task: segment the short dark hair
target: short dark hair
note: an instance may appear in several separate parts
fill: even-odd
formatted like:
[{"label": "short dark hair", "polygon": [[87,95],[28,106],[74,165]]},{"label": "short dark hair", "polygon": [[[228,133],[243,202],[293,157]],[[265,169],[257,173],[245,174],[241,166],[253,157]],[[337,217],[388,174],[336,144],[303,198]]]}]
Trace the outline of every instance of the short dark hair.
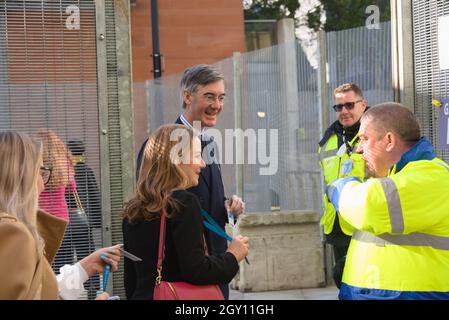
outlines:
[{"label": "short dark hair", "polygon": [[352,83],[346,83],[341,85],[334,90],[334,95],[338,93],[343,93],[351,91],[353,91],[355,95],[359,96],[359,97],[363,98],[363,94],[361,89],[356,84]]},{"label": "short dark hair", "polygon": [[217,70],[213,66],[204,64],[199,64],[191,67],[185,70],[182,77],[180,87],[181,85],[181,93],[182,107],[186,108],[183,98],[183,94],[185,90],[191,93],[195,93],[199,86],[203,86],[220,81],[224,81],[224,76]]},{"label": "short dark hair", "polygon": [[384,103],[378,104],[368,110],[362,115],[361,120],[375,120],[374,126],[379,130],[379,135],[382,135],[389,131],[395,132],[400,138],[410,146],[416,143],[421,137],[421,132],[419,122],[415,116],[408,108],[401,104],[393,102],[388,102]]},{"label": "short dark hair", "polygon": [[85,147],[83,141],[79,140],[72,140],[68,141],[67,145],[73,156],[83,155],[85,151]]}]

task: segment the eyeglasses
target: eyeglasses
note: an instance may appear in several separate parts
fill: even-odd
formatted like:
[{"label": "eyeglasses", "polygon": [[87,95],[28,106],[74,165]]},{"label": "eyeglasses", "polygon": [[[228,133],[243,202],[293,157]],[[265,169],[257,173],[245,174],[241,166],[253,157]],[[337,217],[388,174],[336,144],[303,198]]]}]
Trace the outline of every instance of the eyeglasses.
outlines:
[{"label": "eyeglasses", "polygon": [[359,101],[351,102],[347,102],[343,104],[338,104],[333,106],[333,108],[335,111],[336,112],[341,112],[344,106],[347,110],[352,110],[354,108],[355,104],[364,101],[362,100],[357,100]]},{"label": "eyeglasses", "polygon": [[40,173],[44,183],[44,185],[47,185],[49,182],[51,177],[52,169],[53,168],[42,166],[40,168]]},{"label": "eyeglasses", "polygon": [[210,93],[206,93],[201,95],[201,97],[209,103],[213,103],[218,100],[219,104],[224,104],[225,99],[225,95],[220,95],[218,96],[214,94]]}]

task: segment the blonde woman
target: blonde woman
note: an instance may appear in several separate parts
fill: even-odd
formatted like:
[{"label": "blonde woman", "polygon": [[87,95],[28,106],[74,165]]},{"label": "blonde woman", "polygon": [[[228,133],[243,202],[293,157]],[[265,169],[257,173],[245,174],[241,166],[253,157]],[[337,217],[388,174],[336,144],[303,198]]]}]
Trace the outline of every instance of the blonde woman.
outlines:
[{"label": "blonde woman", "polygon": [[[65,220],[69,222],[69,211],[66,199],[66,192],[71,193],[76,190],[76,184],[75,180],[71,154],[62,141],[53,130],[46,128],[37,130],[36,137],[42,144],[42,152],[44,177],[44,190],[40,193],[39,202],[39,208],[57,217]],[[53,266],[54,272],[59,272],[61,267],[67,264],[72,264],[75,256],[73,238],[72,225],[69,224],[59,249],[54,259]]]},{"label": "blonde woman", "polygon": [[[83,291],[82,283],[91,275],[103,271],[105,262],[111,265],[111,269],[115,272],[121,254],[117,247],[112,247],[100,249],[73,266],[65,267],[65,273],[56,277],[50,266],[52,260],[58,248],[67,222],[38,210],[38,203],[39,193],[43,191],[44,185],[43,177],[48,178],[42,159],[42,145],[24,134],[10,131],[0,132],[0,284],[0,299],[44,299],[75,298]],[[108,298],[106,293],[101,298]]]},{"label": "blonde woman", "polygon": [[194,194],[185,190],[198,184],[201,169],[206,166],[201,156],[201,142],[193,133],[192,129],[182,125],[173,124],[160,127],[150,136],[144,151],[135,195],[125,206],[123,229],[125,248],[144,260],[134,264],[125,258],[125,286],[127,299],[153,299],[153,294],[157,272],[157,262],[160,224],[163,208],[166,213],[165,257],[162,266],[162,281],[183,281],[198,285],[227,283],[237,274],[239,267],[238,263],[248,254],[248,238],[240,236],[234,238],[225,253],[214,255],[206,255],[200,202]]},{"label": "blonde woman", "polygon": [[37,137],[42,143],[43,149],[42,153],[43,159],[43,164],[46,169],[46,174],[45,189],[41,194],[39,200],[39,207],[44,210],[69,222],[69,216],[67,203],[65,197],[66,189],[69,188],[70,193],[77,189],[74,177],[74,169],[72,163],[71,154],[67,149],[59,137],[50,129],[40,129],[37,133]]}]

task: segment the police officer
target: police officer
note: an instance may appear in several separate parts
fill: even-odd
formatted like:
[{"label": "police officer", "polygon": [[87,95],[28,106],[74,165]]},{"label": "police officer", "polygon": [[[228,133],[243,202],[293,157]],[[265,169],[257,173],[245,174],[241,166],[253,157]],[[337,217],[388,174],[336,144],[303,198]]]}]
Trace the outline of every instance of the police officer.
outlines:
[{"label": "police officer", "polygon": [[[363,180],[365,177],[365,164],[360,154],[354,153],[359,143],[358,131],[360,126],[360,118],[367,108],[367,104],[359,87],[355,84],[349,83],[340,86],[334,90],[335,105],[333,107],[336,113],[337,119],[326,131],[323,137],[319,143],[319,158],[326,185],[341,177],[354,176]],[[344,266],[346,253],[348,249],[353,229],[353,228],[340,218],[335,209],[329,202],[325,194],[324,197],[324,214],[320,222],[323,226],[326,237],[326,242],[333,246],[334,259],[335,263],[333,270],[333,279],[339,289]]]}]

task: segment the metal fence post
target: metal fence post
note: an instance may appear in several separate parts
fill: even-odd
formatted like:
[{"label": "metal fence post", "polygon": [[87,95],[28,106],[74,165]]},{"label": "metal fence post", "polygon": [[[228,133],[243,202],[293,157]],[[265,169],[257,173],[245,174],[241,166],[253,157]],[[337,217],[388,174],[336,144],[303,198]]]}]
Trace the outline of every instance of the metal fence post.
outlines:
[{"label": "metal fence post", "polygon": [[97,78],[99,118],[100,142],[99,140],[100,150],[100,171],[101,175],[100,182],[101,197],[102,219],[102,246],[112,245],[111,223],[110,182],[110,166],[109,155],[108,116],[108,97],[107,74],[106,43],[105,38],[106,32],[105,9],[104,0],[98,0],[95,2],[96,8],[96,25],[97,47]]},{"label": "metal fence post", "polygon": [[[242,101],[242,67],[241,65],[242,57],[240,52],[233,52],[233,71],[234,95],[233,100],[234,98],[235,114],[235,129],[242,129],[243,124]],[[243,174],[244,166],[243,162],[244,158],[244,137],[239,134],[236,137],[236,192],[240,197],[244,198],[244,172]]]},{"label": "metal fence post", "polygon": [[415,98],[414,67],[413,32],[412,1],[408,0],[391,1],[391,14],[392,68],[392,78],[395,101],[403,104],[415,113]]},{"label": "metal fence post", "polygon": [[328,108],[329,104],[328,97],[328,86],[327,63],[327,57],[326,34],[323,30],[318,32],[319,58],[318,86],[319,112],[319,121],[320,135],[322,136],[327,127],[329,123],[329,115]]},{"label": "metal fence post", "polygon": [[[132,195],[135,177],[134,172],[134,145],[130,53],[131,48],[130,33],[130,9],[128,0],[118,0],[113,2],[102,0],[96,0],[96,7],[98,98],[100,133],[101,187],[102,199],[102,213],[103,231],[102,235],[103,247],[123,242],[121,228],[123,203]],[[115,272],[108,286],[107,291],[124,297],[122,264],[120,264],[119,271]]]},{"label": "metal fence post", "polygon": [[[326,38],[326,33],[323,31],[318,31],[318,38],[319,65],[318,76],[318,89],[319,111],[319,130],[320,136],[318,139],[324,135],[324,132],[329,124],[329,116],[328,85],[328,70]],[[333,281],[331,272],[333,263],[331,247],[326,242],[323,228],[320,228],[320,232],[323,245],[323,263],[325,283],[326,286]],[[324,193],[324,183],[323,185],[324,177],[322,172],[320,169],[321,187],[316,189]]]},{"label": "metal fence post", "polygon": [[116,0],[116,8],[116,16],[117,66],[118,72],[117,76],[118,100],[120,115],[121,148],[122,166],[125,170],[122,171],[123,196],[125,201],[133,195],[135,182],[135,156],[134,131],[132,89],[131,60],[131,36],[130,13],[130,5],[128,0]]},{"label": "metal fence post", "polygon": [[295,188],[295,178],[293,173],[299,171],[298,142],[299,118],[300,111],[299,100],[298,73],[297,42],[295,36],[293,19],[282,19],[278,23],[279,61],[279,71],[281,87],[283,91],[281,95],[281,118],[280,137],[284,136],[283,141],[279,141],[279,159],[280,169],[279,173],[280,199],[280,210],[286,210],[293,209],[301,205],[298,200]]}]

